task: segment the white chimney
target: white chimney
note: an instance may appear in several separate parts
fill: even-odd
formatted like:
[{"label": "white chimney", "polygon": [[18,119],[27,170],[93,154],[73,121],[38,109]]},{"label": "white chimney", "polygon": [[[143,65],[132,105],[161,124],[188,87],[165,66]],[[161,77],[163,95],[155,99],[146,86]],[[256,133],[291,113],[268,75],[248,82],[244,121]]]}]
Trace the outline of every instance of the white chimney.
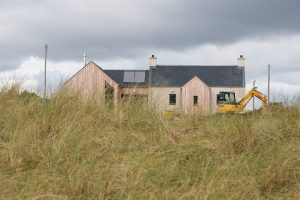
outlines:
[{"label": "white chimney", "polygon": [[153,54],[149,59],[149,63],[150,67],[156,67],[157,65],[157,59]]},{"label": "white chimney", "polygon": [[85,53],[83,54],[84,60],[84,65],[85,67],[87,63],[86,62],[87,54]]},{"label": "white chimney", "polygon": [[240,55],[239,59],[238,57],[237,60],[237,65],[240,67],[245,67],[245,59],[243,55]]}]

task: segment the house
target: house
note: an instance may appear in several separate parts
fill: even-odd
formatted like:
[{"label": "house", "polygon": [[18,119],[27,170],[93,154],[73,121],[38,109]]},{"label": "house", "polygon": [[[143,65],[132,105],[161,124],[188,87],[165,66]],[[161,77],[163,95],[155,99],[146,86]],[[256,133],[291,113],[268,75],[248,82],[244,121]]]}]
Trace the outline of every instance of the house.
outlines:
[{"label": "house", "polygon": [[138,96],[147,100],[150,104],[154,104],[159,111],[170,110],[178,110],[187,113],[200,112],[205,114],[216,112],[217,104],[217,94],[221,91],[226,91],[235,92],[238,101],[245,95],[245,58],[241,55],[238,59],[237,65],[226,66],[222,65],[218,66],[177,65],[157,65],[157,59],[154,55],[149,58],[150,67],[146,70],[104,70],[93,62],[87,64],[64,84],[64,88],[69,91],[78,92],[85,98],[94,96],[103,102],[112,101],[116,104],[122,99],[132,95]]}]

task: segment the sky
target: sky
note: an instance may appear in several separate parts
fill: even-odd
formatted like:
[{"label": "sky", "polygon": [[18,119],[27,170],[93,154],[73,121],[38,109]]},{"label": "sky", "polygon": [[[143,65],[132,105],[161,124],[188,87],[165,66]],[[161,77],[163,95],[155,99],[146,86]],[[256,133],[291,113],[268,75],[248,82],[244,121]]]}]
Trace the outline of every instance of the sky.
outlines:
[{"label": "sky", "polygon": [[17,81],[23,83],[23,88],[39,92],[43,91],[44,57],[44,45],[49,44],[47,69],[48,75],[47,83],[50,92],[55,91],[58,86],[83,67],[83,52],[87,53],[87,61],[94,61],[101,67],[105,69],[148,69],[148,58],[154,53],[158,59],[158,64],[237,65],[236,59],[242,54],[246,59],[246,78],[247,90],[251,88],[253,80],[256,80],[256,85],[262,93],[267,93],[267,65],[271,64],[271,98],[290,97],[300,94],[300,0],[294,0],[187,0],[84,0],[37,0],[0,0],[0,81],[2,85]]}]

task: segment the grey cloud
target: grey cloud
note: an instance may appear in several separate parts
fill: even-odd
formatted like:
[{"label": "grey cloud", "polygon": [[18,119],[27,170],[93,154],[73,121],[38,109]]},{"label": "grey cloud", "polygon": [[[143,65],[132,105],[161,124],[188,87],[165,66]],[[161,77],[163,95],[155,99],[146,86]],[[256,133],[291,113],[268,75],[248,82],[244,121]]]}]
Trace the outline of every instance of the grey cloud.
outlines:
[{"label": "grey cloud", "polygon": [[200,0],[187,0],[183,1],[163,0],[142,1],[138,0],[95,0],[81,1],[63,0],[59,1],[49,0],[36,1],[32,0],[18,1],[9,1],[5,0],[0,2],[0,70],[18,67],[23,57],[32,55],[43,57],[43,44],[48,43],[50,47],[49,58],[56,61],[63,60],[79,60],[84,51],[88,52],[91,59],[98,59],[107,60],[119,56],[131,58],[136,58],[154,51],[162,49],[170,49],[179,50],[203,44],[225,44],[247,38],[269,35],[298,33],[300,28],[299,24],[300,14],[299,10],[300,0],[254,0],[250,1],[232,0],[212,0],[208,1]]}]

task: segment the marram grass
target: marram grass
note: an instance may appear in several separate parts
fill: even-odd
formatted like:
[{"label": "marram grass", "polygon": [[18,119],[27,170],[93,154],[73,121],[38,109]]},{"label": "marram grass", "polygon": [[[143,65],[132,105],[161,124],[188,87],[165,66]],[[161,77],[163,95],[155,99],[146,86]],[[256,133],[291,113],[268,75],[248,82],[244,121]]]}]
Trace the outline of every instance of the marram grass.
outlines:
[{"label": "marram grass", "polygon": [[82,102],[78,96],[72,97],[59,94],[46,101],[29,94],[20,95],[17,88],[7,88],[0,93],[0,199],[205,199],[209,200],[232,199],[300,199],[300,113],[297,107],[282,108],[268,112],[265,116],[258,113],[243,115],[188,116],[179,114],[173,119],[165,119],[152,108],[137,101],[124,102],[115,107],[99,105],[96,101]]}]

